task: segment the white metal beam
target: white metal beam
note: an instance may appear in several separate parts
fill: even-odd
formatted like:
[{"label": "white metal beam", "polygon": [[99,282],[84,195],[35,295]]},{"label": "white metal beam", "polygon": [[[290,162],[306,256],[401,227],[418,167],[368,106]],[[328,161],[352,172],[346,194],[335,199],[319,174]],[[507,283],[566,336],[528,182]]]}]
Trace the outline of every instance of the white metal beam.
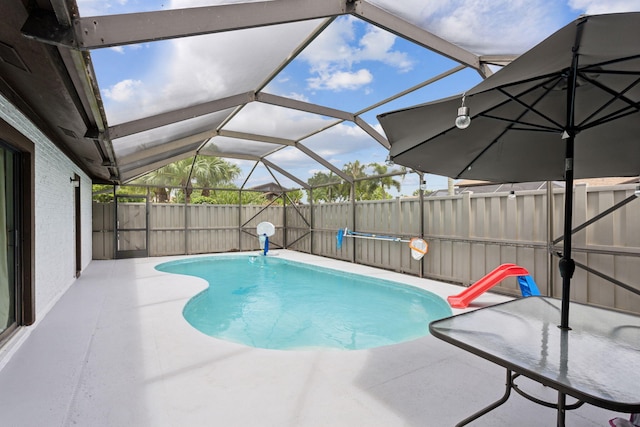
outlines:
[{"label": "white metal beam", "polygon": [[390,149],[390,144],[386,138],[379,133],[365,121],[361,117],[356,117],[355,122],[358,126],[387,149]]},{"label": "white metal beam", "polygon": [[[256,141],[284,146],[293,146],[295,147],[313,159],[347,181],[351,182],[353,180],[340,170],[323,158],[308,148],[295,141],[267,136],[251,134],[247,133],[222,130],[218,132],[219,136],[224,136],[232,138]],[[270,154],[273,154],[274,150],[259,158],[263,159]],[[219,157],[226,157],[227,153],[219,153]]]},{"label": "white metal beam", "polygon": [[480,60],[478,56],[419,27],[380,8],[365,1],[357,0],[355,3],[355,8],[353,15],[358,17],[372,24],[413,42],[458,62],[464,64],[481,72]]},{"label": "white metal beam", "polygon": [[381,106],[427,86],[453,74],[459,71],[466,69],[467,67],[463,65],[459,65],[455,67],[429,79],[411,87],[394,95],[376,103],[371,105],[366,108],[355,113],[356,116],[359,116],[367,112],[377,108]]},{"label": "white metal beam", "polygon": [[248,92],[188,107],[183,108],[128,122],[109,127],[109,134],[112,139],[118,138],[145,131],[189,119],[235,107],[251,102],[254,98],[254,92]]},{"label": "white metal beam", "polygon": [[119,165],[124,168],[128,165],[132,163],[138,162],[164,154],[171,157],[176,152],[181,152],[186,149],[191,150],[191,149],[196,150],[203,142],[206,138],[207,135],[198,134],[200,135],[187,137],[151,147],[136,151],[133,153],[125,156],[119,157]]},{"label": "white metal beam", "polygon": [[266,93],[256,94],[256,101],[264,103],[307,112],[340,119],[343,120],[354,121],[355,119],[353,114],[343,111],[306,102],[283,97]]},{"label": "white metal beam", "polygon": [[484,64],[494,65],[501,66],[506,66],[518,57],[518,55],[481,55],[480,58],[480,62]]},{"label": "white metal beam", "polygon": [[258,156],[248,154],[232,153],[224,153],[214,150],[207,148],[207,155],[214,156],[222,158],[229,158],[243,160],[249,160],[258,162],[261,158]]},{"label": "white metal beam", "polygon": [[259,93],[291,63],[302,52],[332,23],[335,17],[331,17],[326,19],[313,31],[289,54],[287,58],[267,76],[256,89],[255,92]]},{"label": "white metal beam", "polygon": [[78,49],[93,49],[207,34],[323,18],[348,14],[352,9],[349,2],[342,0],[279,0],[259,2],[230,4],[127,14],[80,18],[74,19],[74,31],[77,39],[76,44]]},{"label": "white metal beam", "polygon": [[297,183],[302,187],[306,189],[310,189],[310,185],[306,183],[273,163],[263,158],[263,159],[260,160],[267,166],[277,171],[291,180]]},{"label": "white metal beam", "polygon": [[183,149],[170,153],[164,153],[122,166],[120,169],[123,180],[127,180],[132,176],[143,174],[173,162],[178,161],[191,156],[195,156],[196,154],[195,149],[198,147],[184,147]]},{"label": "white metal beam", "polygon": [[195,155],[195,153],[191,153],[187,152],[187,153],[180,154],[172,157],[163,158],[159,158],[159,160],[149,163],[139,167],[133,167],[130,169],[121,172],[121,182],[127,182],[140,177],[152,171],[160,168],[164,166],[173,162],[178,161],[191,156]]},{"label": "white metal beam", "polygon": [[225,130],[220,130],[217,135],[233,138],[274,144],[290,146],[294,146],[296,142],[288,139],[255,134],[248,133],[244,132],[231,131]]},{"label": "white metal beam", "polygon": [[324,166],[347,182],[351,183],[353,182],[353,178],[346,174],[341,170],[325,159],[313,151],[302,144],[298,143],[296,147],[305,154]]}]

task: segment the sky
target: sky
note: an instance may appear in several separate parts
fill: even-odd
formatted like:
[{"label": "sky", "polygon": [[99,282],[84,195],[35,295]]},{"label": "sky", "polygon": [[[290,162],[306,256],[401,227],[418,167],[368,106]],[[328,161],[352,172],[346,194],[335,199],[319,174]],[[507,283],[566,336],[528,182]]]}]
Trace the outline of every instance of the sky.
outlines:
[{"label": "sky", "polygon": [[[266,74],[277,66],[320,21],[307,21],[283,26],[251,29],[232,34],[226,33],[94,50],[91,55],[110,126],[184,106],[254,90],[263,82]],[[265,92],[356,113],[456,66],[455,62],[433,53],[351,16],[337,19],[294,60],[267,85]],[[521,54],[582,14],[640,11],[640,0],[367,0],[372,3],[472,52],[480,54]],[[339,168],[347,162],[384,163],[388,151],[351,122],[344,122],[305,140],[303,144]],[[284,109],[260,103],[251,103],[229,123],[229,129],[265,135],[297,139],[312,130],[334,123],[333,119]],[[361,114],[362,119],[383,135],[375,115],[462,93],[482,79],[474,70],[464,70],[398,99]],[[76,0],[82,17],[172,9],[244,2],[235,0]],[[269,160],[305,181],[316,172],[328,172],[323,166],[296,149],[290,147],[268,156]],[[125,154],[132,141],[151,145],[150,138],[139,135],[113,141],[115,152]],[[418,175],[410,174],[405,178],[399,195],[410,195],[418,186]],[[274,180],[263,167],[251,176],[249,187]],[[447,178],[427,175],[427,188],[431,190],[446,188]],[[200,118],[198,126],[204,129],[220,122],[221,114]],[[254,162],[231,160],[244,170],[239,185],[246,179]],[[169,140],[172,132],[179,136],[185,129],[162,129]],[[298,187],[287,179],[278,175],[278,180],[286,187]],[[220,147],[231,142],[220,139]]]}]

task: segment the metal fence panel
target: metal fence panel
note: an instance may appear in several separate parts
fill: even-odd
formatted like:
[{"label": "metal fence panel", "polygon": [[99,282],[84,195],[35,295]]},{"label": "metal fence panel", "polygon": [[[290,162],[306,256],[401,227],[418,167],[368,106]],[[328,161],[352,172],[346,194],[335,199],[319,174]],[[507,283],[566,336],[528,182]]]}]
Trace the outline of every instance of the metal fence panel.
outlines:
[{"label": "metal fence panel", "polygon": [[108,259],[113,259],[114,255],[114,243],[115,205],[112,203],[93,203],[92,216],[92,249],[93,259],[103,260]]}]

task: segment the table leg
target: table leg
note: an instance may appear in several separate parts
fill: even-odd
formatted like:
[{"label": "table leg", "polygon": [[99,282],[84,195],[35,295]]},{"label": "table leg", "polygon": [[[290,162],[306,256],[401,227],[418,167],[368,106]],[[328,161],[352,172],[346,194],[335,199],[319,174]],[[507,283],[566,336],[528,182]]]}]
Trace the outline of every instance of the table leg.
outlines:
[{"label": "table leg", "polygon": [[478,418],[491,411],[503,404],[507,401],[510,395],[511,390],[513,386],[513,379],[511,370],[507,369],[506,380],[506,387],[504,395],[497,401],[488,406],[481,410],[473,414],[457,424],[456,423],[456,427],[464,426],[468,424]]}]

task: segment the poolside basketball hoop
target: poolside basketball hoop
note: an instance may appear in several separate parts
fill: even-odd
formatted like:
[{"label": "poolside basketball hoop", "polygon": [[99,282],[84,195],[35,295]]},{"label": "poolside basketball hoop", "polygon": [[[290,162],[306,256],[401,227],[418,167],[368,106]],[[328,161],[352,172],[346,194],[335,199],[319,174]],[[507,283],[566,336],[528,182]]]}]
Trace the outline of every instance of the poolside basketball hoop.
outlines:
[{"label": "poolside basketball hoop", "polygon": [[415,260],[419,260],[426,254],[428,250],[428,246],[427,242],[423,239],[419,238],[412,238],[409,242],[409,246],[411,250],[411,255]]},{"label": "poolside basketball hoop", "polygon": [[257,225],[256,229],[258,236],[260,247],[260,249],[264,251],[264,255],[266,255],[269,249],[269,238],[275,234],[275,228],[273,224],[269,222],[262,222]]},{"label": "poolside basketball hoop", "polygon": [[267,237],[272,237],[275,233],[275,227],[272,223],[268,222],[262,222],[257,225],[256,230],[258,235],[265,235],[265,233]]}]

